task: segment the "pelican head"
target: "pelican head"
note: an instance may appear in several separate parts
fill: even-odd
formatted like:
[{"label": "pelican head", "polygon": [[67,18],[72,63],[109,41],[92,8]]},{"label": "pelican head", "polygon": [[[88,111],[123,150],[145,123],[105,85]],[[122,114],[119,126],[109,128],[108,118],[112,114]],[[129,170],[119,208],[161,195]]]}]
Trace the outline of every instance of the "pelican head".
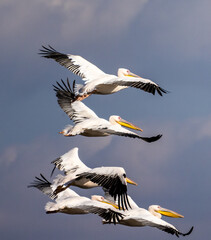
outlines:
[{"label": "pelican head", "polygon": [[163,217],[162,216],[162,215],[175,218],[183,218],[184,216],[177,213],[171,210],[160,207],[162,206],[156,205],[152,205],[148,207],[150,208],[148,209],[150,213],[159,218]]},{"label": "pelican head", "polygon": [[132,77],[141,78],[141,77],[131,72],[130,71],[130,70],[123,68],[119,68],[118,71],[118,77],[126,77],[124,76],[128,77]]},{"label": "pelican head", "polygon": [[138,184],[129,178],[127,176],[126,178],[126,174],[123,168],[122,167],[123,174],[122,175],[126,182],[127,183],[134,185],[136,185],[137,187]]},{"label": "pelican head", "polygon": [[121,116],[112,115],[111,117],[110,115],[109,122],[113,125],[114,125],[118,123],[119,124],[125,127],[130,128],[136,130],[143,131],[142,129],[125,120],[120,117]]},{"label": "pelican head", "polygon": [[100,201],[100,202],[104,201],[104,197],[99,195],[92,195],[91,198],[91,200]]}]

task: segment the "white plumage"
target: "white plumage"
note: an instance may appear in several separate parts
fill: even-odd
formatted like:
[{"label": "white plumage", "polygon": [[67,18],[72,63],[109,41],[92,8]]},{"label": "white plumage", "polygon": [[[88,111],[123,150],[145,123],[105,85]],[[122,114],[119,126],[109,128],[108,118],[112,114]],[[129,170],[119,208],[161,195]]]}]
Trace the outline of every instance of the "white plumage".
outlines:
[{"label": "white plumage", "polygon": [[31,184],[27,187],[34,187],[38,189],[55,201],[56,202],[48,202],[45,207],[46,213],[50,214],[51,213],[55,213],[78,214],[85,214],[92,213],[96,214],[105,219],[109,222],[114,224],[120,220],[124,214],[117,212],[116,208],[111,205],[113,204],[108,204],[101,202],[105,199],[100,196],[94,196],[90,199],[86,197],[79,196],[79,195],[69,188],[57,194],[56,199],[53,193],[53,189],[51,184],[42,174],[40,178],[36,177],[36,180]]},{"label": "white plumage", "polygon": [[162,88],[152,81],[151,80],[140,77],[129,70],[124,68],[118,68],[118,76],[113,75],[105,73],[93,64],[86,60],[80,56],[69,54],[65,54],[58,52],[53,48],[50,45],[49,48],[43,46],[43,49],[40,50],[40,54],[44,57],[53,59],[61,65],[65,67],[71,71],[75,74],[80,76],[85,82],[84,86],[78,88],[79,90],[79,100],[81,100],[88,96],[92,94],[111,94],[121,90],[125,88],[132,87],[141,89],[154,95],[156,91],[162,96],[162,93],[167,93],[167,91]]},{"label": "white plumage", "polygon": [[104,190],[108,191],[111,196],[118,200],[118,206],[124,209],[128,209],[127,188],[127,183],[138,185],[134,182],[126,177],[126,173],[124,169],[120,167],[99,167],[91,169],[86,166],[80,159],[78,155],[78,148],[73,148],[68,152],[58,158],[52,162],[55,166],[52,172],[53,174],[55,167],[64,172],[66,176],[58,175],[53,182],[54,187],[53,187],[55,195],[71,186],[76,186],[82,188],[90,188],[102,186]]},{"label": "white plumage", "polygon": [[[65,127],[61,133],[66,136],[70,136],[81,135],[91,137],[99,137],[112,135],[127,136],[125,137],[137,138],[141,139],[147,142],[153,142],[158,140],[163,135],[159,135],[151,137],[142,137],[137,134],[120,126],[122,125],[126,127],[134,129],[142,132],[142,129],[130,123],[123,119],[119,116],[110,116],[109,121],[99,117],[90,109],[84,104],[80,101],[77,101],[75,95],[70,86],[68,78],[67,81],[67,85],[62,81],[63,86],[57,82],[58,86],[54,86],[54,89],[56,92],[57,99],[60,106],[69,117],[76,124],[73,126],[69,125]],[[74,89],[74,82],[73,87]]]},{"label": "white plumage", "polygon": [[[171,210],[162,207],[158,205],[153,205],[149,206],[149,209],[147,210],[143,208],[139,208],[137,204],[134,202],[130,196],[128,196],[128,199],[130,203],[131,209],[124,211],[124,215],[122,219],[120,220],[118,224],[124,225],[132,227],[141,227],[146,226],[155,227],[161,230],[174,235],[175,234],[178,238],[180,234],[181,235],[184,236],[188,235],[192,232],[193,228],[193,227],[186,233],[182,233],[175,227],[171,224],[161,219],[162,215],[175,218],[183,218],[183,216]],[[113,198],[107,193],[106,192],[105,198],[106,200],[115,204],[115,202]],[[104,224],[109,223],[108,221],[104,220],[103,221]],[[97,201],[101,201],[100,197]]]}]

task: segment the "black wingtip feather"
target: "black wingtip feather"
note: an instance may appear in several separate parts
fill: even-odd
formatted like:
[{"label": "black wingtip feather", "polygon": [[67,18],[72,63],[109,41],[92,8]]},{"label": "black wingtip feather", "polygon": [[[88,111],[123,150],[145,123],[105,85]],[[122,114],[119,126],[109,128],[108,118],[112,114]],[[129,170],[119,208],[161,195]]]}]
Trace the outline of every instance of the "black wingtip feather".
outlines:
[{"label": "black wingtip feather", "polygon": [[34,183],[33,181],[31,184],[27,186],[28,188],[33,187],[37,188],[39,189],[43,187],[49,186],[52,184],[43,176],[44,175],[40,173],[41,178],[36,176],[35,177]]},{"label": "black wingtip feather", "polygon": [[179,235],[186,236],[191,234],[194,228],[193,225],[190,230],[186,233],[184,233],[178,232]]},{"label": "black wingtip feather", "polygon": [[56,169],[56,165],[54,165],[54,169],[53,167],[50,177],[52,177],[55,170]]},{"label": "black wingtip feather", "polygon": [[67,83],[66,83],[61,79],[62,84],[58,82],[56,82],[58,86],[54,85],[53,84],[54,90],[56,93],[56,97],[57,95],[58,100],[61,99],[68,99],[70,102],[71,103],[77,100],[77,96],[74,91],[75,87],[75,80],[73,81],[73,85],[71,89],[70,83],[68,77],[67,79]]},{"label": "black wingtip feather", "polygon": [[162,137],[162,134],[159,134],[159,135],[151,137],[142,137],[140,136],[141,139],[149,143],[154,142],[158,140]]}]

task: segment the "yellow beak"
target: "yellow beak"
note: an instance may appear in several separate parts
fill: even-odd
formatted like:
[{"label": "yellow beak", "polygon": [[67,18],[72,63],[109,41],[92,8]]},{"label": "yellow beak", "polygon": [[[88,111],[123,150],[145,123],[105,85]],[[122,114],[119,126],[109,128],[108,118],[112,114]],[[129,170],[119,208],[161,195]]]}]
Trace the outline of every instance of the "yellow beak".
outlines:
[{"label": "yellow beak", "polygon": [[119,208],[118,205],[117,205],[114,203],[106,201],[100,201],[103,203],[109,204],[110,205],[117,209],[122,210],[122,208]]},{"label": "yellow beak", "polygon": [[131,72],[130,73],[130,74],[124,76],[131,77],[141,78],[141,77]]},{"label": "yellow beak", "polygon": [[162,208],[159,209],[161,210],[157,210],[155,211],[165,216],[175,218],[183,218],[184,216],[173,211],[168,209]]},{"label": "yellow beak", "polygon": [[126,182],[130,184],[135,185],[137,186],[138,184],[130,179],[126,177]]},{"label": "yellow beak", "polygon": [[117,123],[125,127],[130,128],[136,130],[138,130],[142,132],[143,130],[140,128],[127,121],[123,119],[119,120],[121,121],[116,121]]}]

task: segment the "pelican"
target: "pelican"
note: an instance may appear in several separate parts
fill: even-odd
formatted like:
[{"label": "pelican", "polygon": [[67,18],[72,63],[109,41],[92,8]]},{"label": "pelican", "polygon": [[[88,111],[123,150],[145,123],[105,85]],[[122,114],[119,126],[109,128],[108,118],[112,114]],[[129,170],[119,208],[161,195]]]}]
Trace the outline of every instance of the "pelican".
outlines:
[{"label": "pelican", "polygon": [[76,186],[82,188],[90,188],[102,186],[115,200],[118,198],[118,203],[119,207],[123,209],[128,209],[127,188],[127,182],[134,185],[138,185],[133,181],[127,177],[124,169],[120,167],[99,167],[91,169],[84,164],[80,159],[78,155],[78,148],[76,147],[69,151],[52,162],[55,165],[52,173],[54,172],[55,168],[57,168],[65,173],[65,177],[59,174],[54,181],[55,188],[54,193],[56,195],[60,192],[65,190],[70,186]]},{"label": "pelican", "polygon": [[[181,232],[175,227],[171,224],[161,219],[162,215],[174,218],[183,218],[184,216],[171,210],[162,207],[158,205],[153,205],[149,206],[148,210],[147,210],[143,208],[139,208],[137,204],[134,202],[130,196],[128,196],[129,201],[131,206],[131,209],[127,211],[124,211],[124,217],[117,223],[124,225],[132,227],[141,227],[146,226],[155,227],[161,230],[176,236],[179,237],[179,235],[184,236],[188,235],[192,232],[193,228],[193,227],[186,233]],[[110,198],[106,197],[103,199],[98,198],[97,200],[102,202],[105,203],[110,204],[112,203],[115,207],[115,203],[111,200],[113,198],[109,197]],[[111,223],[106,220],[102,220],[104,224]],[[118,209],[118,207],[116,204],[116,209]],[[123,212],[120,209],[119,212]]]},{"label": "pelican", "polygon": [[[142,137],[137,134],[122,127],[121,125],[135,130],[142,131],[142,129],[130,123],[123,119],[119,116],[114,115],[109,117],[109,121],[98,117],[95,113],[84,104],[80,101],[76,101],[76,97],[70,86],[68,78],[67,81],[67,86],[62,79],[63,86],[57,82],[58,86],[54,86],[54,89],[56,92],[58,103],[63,110],[75,124],[75,126],[67,125],[60,133],[66,136],[70,136],[81,135],[89,137],[99,137],[112,135],[127,136],[125,137],[137,138],[141,139],[147,142],[152,142],[156,141],[161,138],[162,135],[159,135],[151,137]],[[74,82],[73,87],[74,89]]]},{"label": "pelican", "polygon": [[[90,198],[80,196],[75,192],[69,188],[64,191],[59,193],[56,197],[55,202],[48,202],[45,207],[46,213],[48,214],[61,212],[59,213],[74,214],[85,214],[92,213],[97,214],[101,217],[106,219],[108,222],[116,224],[123,216],[123,214],[116,211],[116,208],[112,206],[112,203],[106,204],[104,198],[100,196],[93,196],[91,200]],[[38,189],[48,196],[52,199],[54,199],[52,187],[51,183],[41,174],[41,178],[35,176],[36,180],[27,187],[34,187]]]},{"label": "pelican", "polygon": [[131,87],[137,88],[153,94],[154,95],[156,91],[162,97],[162,93],[167,93],[167,91],[162,88],[152,81],[148,79],[143,78],[131,72],[127,69],[123,68],[118,68],[118,76],[113,75],[105,73],[96,66],[91,63],[80,56],[70,54],[66,54],[58,52],[53,48],[49,44],[49,48],[42,46],[44,49],[40,49],[40,53],[43,57],[48,58],[54,59],[56,61],[61,65],[65,67],[71,71],[75,74],[80,76],[85,82],[85,85],[77,85],[78,91],[78,100],[82,100],[92,94],[111,94],[119,91],[126,88]]}]

